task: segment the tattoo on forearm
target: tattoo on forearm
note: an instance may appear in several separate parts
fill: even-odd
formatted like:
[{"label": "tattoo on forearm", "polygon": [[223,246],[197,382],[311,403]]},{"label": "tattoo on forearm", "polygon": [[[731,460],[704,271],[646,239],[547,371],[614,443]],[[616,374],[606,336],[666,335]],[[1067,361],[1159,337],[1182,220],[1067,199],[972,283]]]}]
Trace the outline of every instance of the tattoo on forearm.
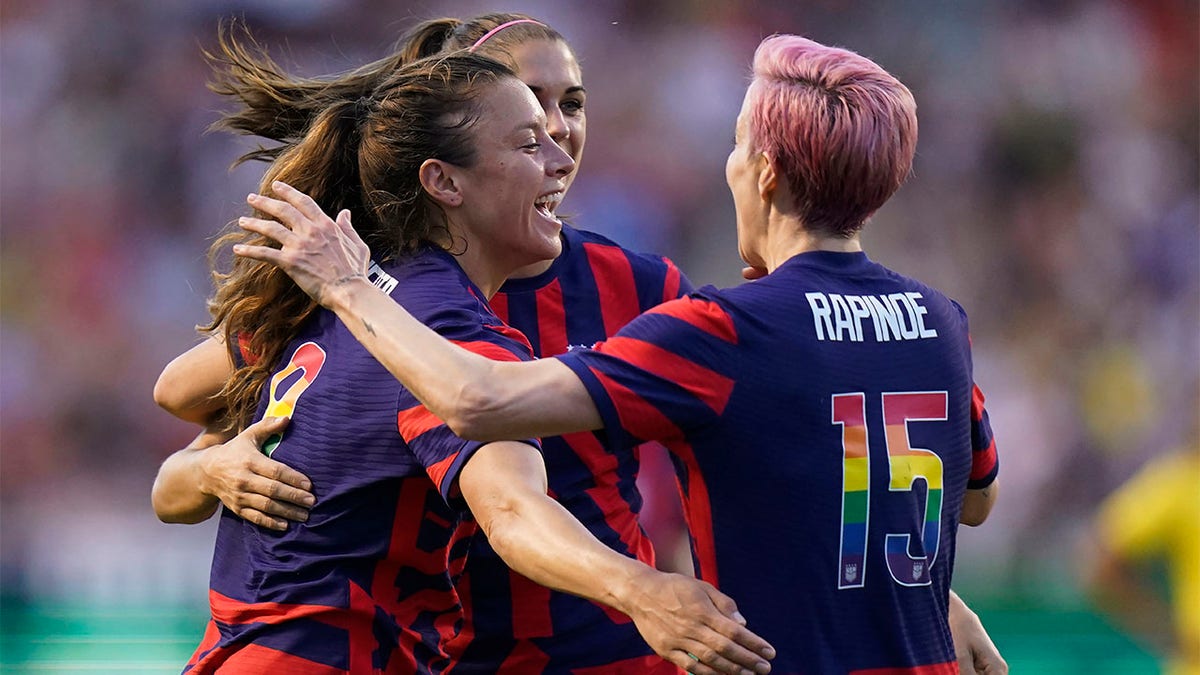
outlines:
[{"label": "tattoo on forearm", "polygon": [[362,321],[365,330],[373,337],[377,337],[376,332],[371,323],[364,319]]}]

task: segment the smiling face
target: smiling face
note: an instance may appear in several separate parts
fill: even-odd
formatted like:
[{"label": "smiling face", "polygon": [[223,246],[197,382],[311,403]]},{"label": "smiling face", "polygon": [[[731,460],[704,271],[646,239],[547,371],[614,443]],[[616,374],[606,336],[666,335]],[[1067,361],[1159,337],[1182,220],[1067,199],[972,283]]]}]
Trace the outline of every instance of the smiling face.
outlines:
[{"label": "smiling face", "polygon": [[471,167],[454,167],[450,169],[457,190],[458,202],[446,213],[458,234],[466,239],[468,253],[474,256],[486,256],[489,268],[508,274],[520,267],[556,257],[561,251],[561,223],[552,213],[562,197],[567,177],[574,169],[574,162],[551,138],[547,130],[545,115],[530,89],[517,79],[505,78],[482,94],[479,101],[479,114],[472,133],[476,146],[476,159]]},{"label": "smiling face", "polygon": [[767,202],[761,195],[759,180],[766,159],[761,152],[752,151],[752,143],[749,137],[748,127],[750,96],[748,92],[736,121],[734,143],[726,164],[726,180],[734,201],[739,253],[743,261],[752,266],[764,267],[765,263],[761,255],[763,240],[766,230]]},{"label": "smiling face", "polygon": [[[509,48],[508,52],[517,75],[533,92],[546,117],[548,132],[557,144],[578,164],[581,159],[586,138],[586,92],[582,84],[581,70],[574,55],[566,44],[559,40],[534,40]],[[568,189],[577,174],[577,169],[569,174],[566,181]]]}]

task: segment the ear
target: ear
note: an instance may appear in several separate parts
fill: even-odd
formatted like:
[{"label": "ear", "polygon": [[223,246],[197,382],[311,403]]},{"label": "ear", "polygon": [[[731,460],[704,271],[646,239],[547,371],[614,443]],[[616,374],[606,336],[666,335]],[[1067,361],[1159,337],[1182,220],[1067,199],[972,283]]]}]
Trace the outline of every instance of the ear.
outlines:
[{"label": "ear", "polygon": [[460,186],[456,180],[455,167],[443,161],[435,159],[426,159],[419,168],[419,180],[424,190],[437,202],[445,207],[456,207],[462,205],[463,199]]},{"label": "ear", "polygon": [[760,196],[763,200],[770,202],[778,186],[778,174],[774,158],[768,154],[764,152],[759,153],[757,161],[758,167],[758,180],[757,182]]}]

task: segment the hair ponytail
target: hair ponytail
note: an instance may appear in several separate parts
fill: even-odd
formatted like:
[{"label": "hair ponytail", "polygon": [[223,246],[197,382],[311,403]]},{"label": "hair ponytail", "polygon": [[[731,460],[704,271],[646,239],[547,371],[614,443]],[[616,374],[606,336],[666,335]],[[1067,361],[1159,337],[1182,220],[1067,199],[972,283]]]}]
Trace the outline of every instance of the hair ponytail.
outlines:
[{"label": "hair ponytail", "polygon": [[[208,302],[211,320],[201,331],[221,333],[231,351],[243,348],[255,357],[227,381],[220,395],[229,403],[230,425],[244,426],[256,409],[263,385],[277,363],[286,345],[319,306],[276,266],[242,257],[233,257],[226,272],[218,268],[221,254],[234,244],[278,245],[258,234],[235,229],[217,239],[209,250],[216,292]],[[303,138],[283,151],[263,177],[258,191],[270,196],[272,181],[281,180],[312,197],[328,214],[350,209],[355,215],[355,225],[368,231],[369,212],[363,205],[358,159],[364,110],[371,103],[357,100],[338,102],[318,114]],[[256,217],[271,217],[257,212]]]}]

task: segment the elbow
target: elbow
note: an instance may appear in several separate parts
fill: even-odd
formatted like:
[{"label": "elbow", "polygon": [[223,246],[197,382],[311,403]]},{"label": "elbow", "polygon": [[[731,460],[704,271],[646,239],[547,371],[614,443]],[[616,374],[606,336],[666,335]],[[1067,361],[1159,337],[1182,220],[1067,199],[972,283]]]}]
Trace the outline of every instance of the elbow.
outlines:
[{"label": "elbow", "polygon": [[465,383],[459,387],[456,393],[441,406],[445,414],[440,411],[434,410],[457,436],[466,440],[483,441],[491,441],[504,440],[502,425],[497,422],[501,421],[503,408],[499,401],[499,391],[487,378],[470,383]]},{"label": "elbow", "polygon": [[195,508],[189,509],[181,506],[174,498],[159,476],[155,481],[151,491],[151,504],[154,512],[159,521],[168,524],[195,524],[203,522],[212,516],[216,511],[217,504],[202,504]]},{"label": "elbow", "polygon": [[998,480],[985,488],[974,490],[968,490],[965,496],[959,522],[964,525],[975,527],[985,522],[989,516],[994,505],[998,494]]}]

